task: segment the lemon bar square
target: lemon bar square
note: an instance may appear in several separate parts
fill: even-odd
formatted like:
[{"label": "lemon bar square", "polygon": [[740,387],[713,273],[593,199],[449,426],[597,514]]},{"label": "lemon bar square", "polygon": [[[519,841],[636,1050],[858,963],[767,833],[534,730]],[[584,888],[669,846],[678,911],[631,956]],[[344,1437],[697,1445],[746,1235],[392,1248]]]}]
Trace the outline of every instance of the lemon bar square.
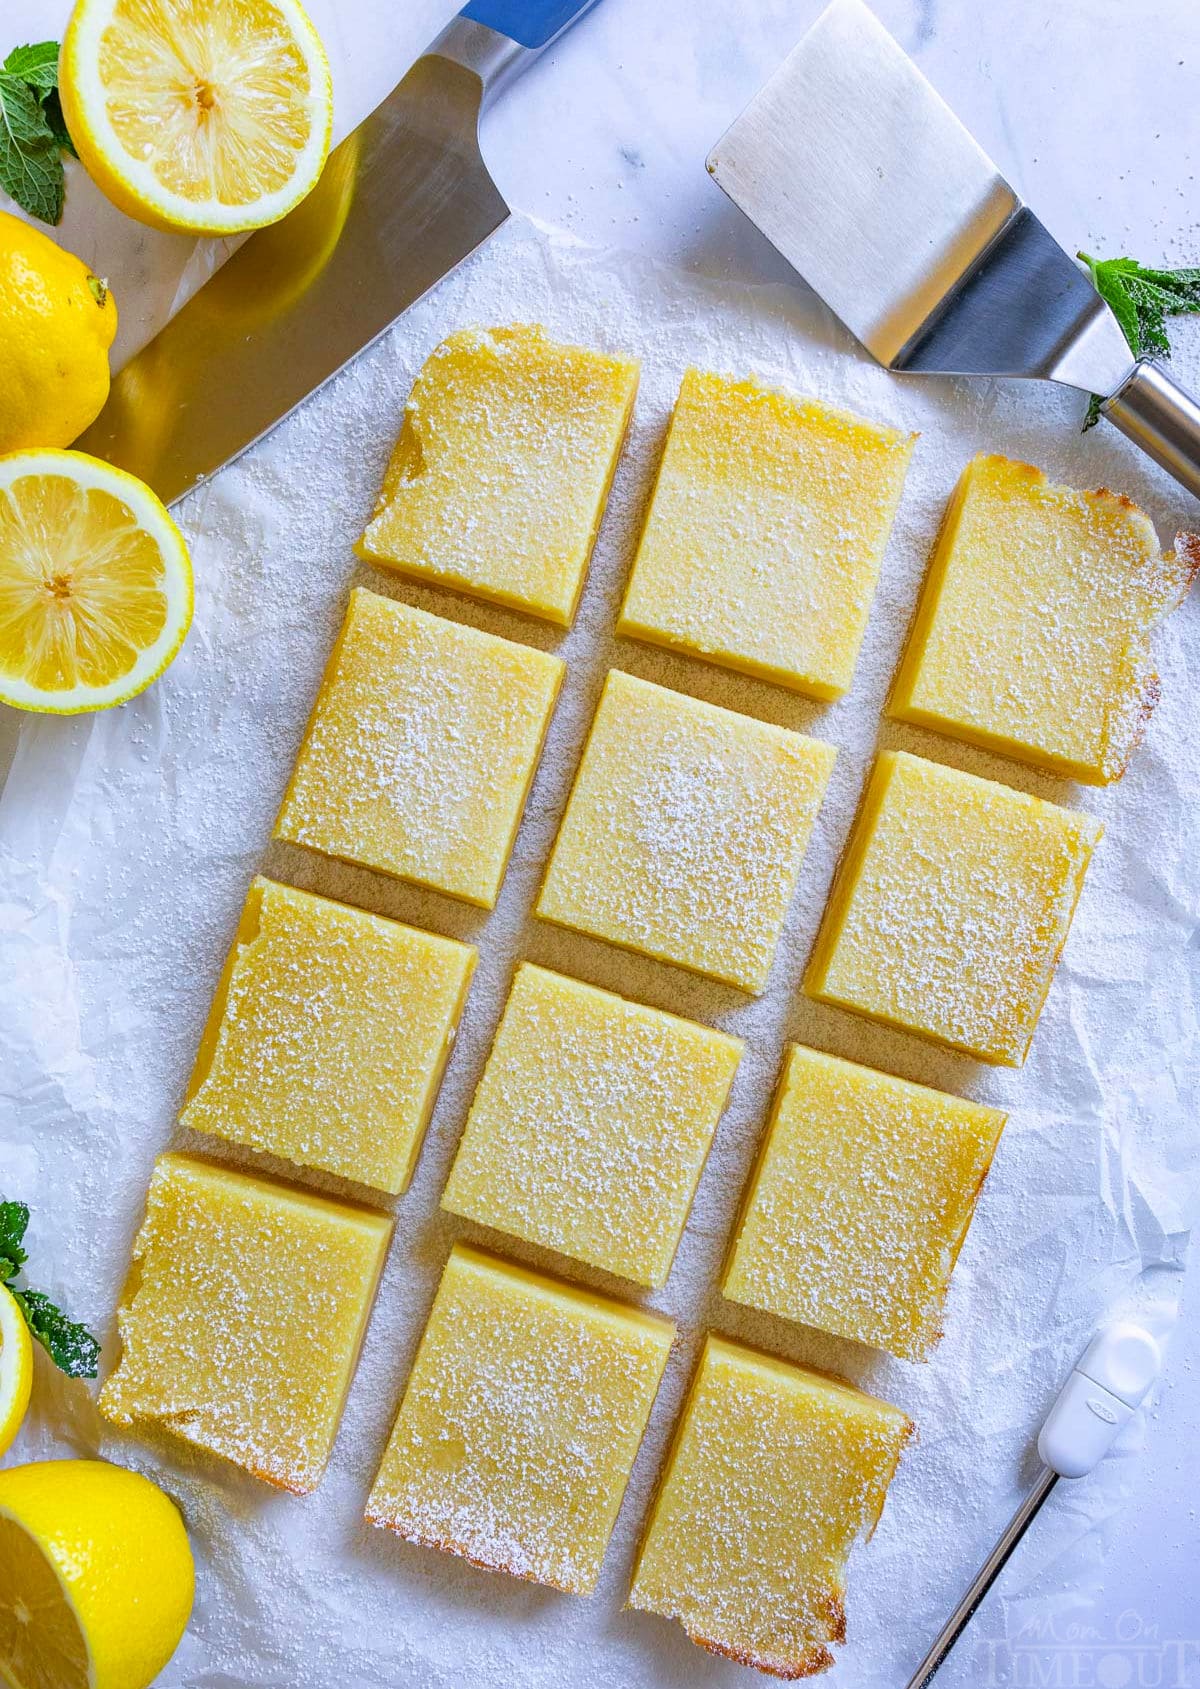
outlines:
[{"label": "lemon bar square", "polygon": [[763,385],[691,369],[683,377],[657,480],[618,625],[618,632],[681,650],[829,701],[849,688],[915,436]]},{"label": "lemon bar square", "polygon": [[941,1334],[941,1315],[949,1281],[1006,1118],[996,1110],[797,1045],[790,1048],[739,1224],[723,1286],[727,1298],[916,1360],[924,1360]]},{"label": "lemon bar square", "polygon": [[677,1620],[698,1646],[785,1679],[812,1675],[835,1663],[827,1644],[845,1641],[845,1561],[856,1538],[873,1531],[912,1424],[901,1411],[842,1382],[709,1335],[680,1421],[641,1545],[628,1605]]},{"label": "lemon bar square", "polygon": [[118,1317],[121,1356],[99,1395],[102,1413],[116,1425],[155,1424],[280,1488],[304,1495],[318,1486],[329,1460],[390,1238],[392,1223],[383,1215],[179,1154],[165,1154],[157,1162]]},{"label": "lemon bar square", "polygon": [[449,1257],[367,1508],[365,1518],[418,1544],[442,1549],[479,1565],[580,1595],[593,1590],[671,1345],[675,1328],[666,1320],[458,1244]]},{"label": "lemon bar square", "polygon": [[1150,670],[1150,641],[1154,626],[1180,602],[1200,563],[1200,537],[1180,535],[1174,552],[1162,557],[1151,520],[1129,500],[1106,490],[1082,491],[1049,482],[1042,470],[998,456],[979,455],[964,470],[945,518],[888,708],[892,717],[950,735],[1083,782],[1103,785],[1120,777],[1158,697],[1157,677]]},{"label": "lemon bar square", "polygon": [[440,890],[487,909],[494,906],[563,676],[561,659],[356,588],[325,675],[276,827],[276,837]]},{"label": "lemon bar square", "polygon": [[476,963],[473,947],[258,877],[253,883],[199,1049],[182,1116],[183,1125],[398,1195],[407,1188]]},{"label": "lemon bar square", "polygon": [[742,1041],[524,962],[519,968],[441,1203],[445,1209],[651,1287],[664,1284],[741,1054]]},{"label": "lemon bar square", "polygon": [[543,918],[757,993],[763,990],[835,755],[833,748],[812,738],[674,692],[617,671],[609,672],[541,892],[536,912]]},{"label": "lemon bar square", "polygon": [[994,1064],[1022,1065],[1071,923],[1092,851],[1104,828],[1094,818],[901,751],[880,754],[824,917],[805,986],[811,996],[918,1033]]},{"label": "lemon bar square", "polygon": [[356,550],[365,560],[421,577],[569,626],[572,620],[635,399],[640,369],[636,361],[554,341],[536,324],[487,329],[471,328],[452,334],[431,353],[413,388],[377,505]]}]

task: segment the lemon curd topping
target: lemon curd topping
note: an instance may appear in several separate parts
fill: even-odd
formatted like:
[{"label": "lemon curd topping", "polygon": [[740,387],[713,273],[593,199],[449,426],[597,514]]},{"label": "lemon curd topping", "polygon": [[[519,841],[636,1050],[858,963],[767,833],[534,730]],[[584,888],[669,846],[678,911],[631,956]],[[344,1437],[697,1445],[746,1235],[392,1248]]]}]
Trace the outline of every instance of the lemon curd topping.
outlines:
[{"label": "lemon curd topping", "polygon": [[836,699],[850,684],[885,548],[916,437],[780,391],[755,380],[735,380],[690,368],[683,378],[617,632],[669,646],[825,699]]},{"label": "lemon curd topping", "polygon": [[467,945],[260,878],[254,881],[198,1053],[181,1124],[396,1194],[406,1189],[474,970],[476,952]]},{"label": "lemon curd topping", "polygon": [[99,1394],[102,1414],[118,1425],[155,1425],[231,1461],[266,1482],[302,1495],[316,1488],[327,1468],[393,1226],[387,1216],[180,1154],[166,1154],[157,1160],[118,1315],[121,1355]]},{"label": "lemon curd topping", "polygon": [[639,383],[636,361],[554,341],[538,325],[460,329],[433,350],[414,384],[376,508],[356,549],[365,560],[441,583],[567,626],[572,621]]},{"label": "lemon curd topping", "polygon": [[1104,830],[1098,820],[1001,785],[903,752],[879,755],[827,907],[805,983],[810,996],[849,1008],[1001,1065],[1022,1065],[1068,933],[1093,848]]},{"label": "lemon curd topping", "polygon": [[833,748],[807,736],[712,705],[616,671],[609,673],[537,904],[540,917],[758,993],[764,988],[835,755]]},{"label": "lemon curd topping", "polygon": [[792,1679],[817,1673],[835,1663],[829,1645],[845,1639],[846,1560],[854,1541],[873,1530],[912,1424],[900,1410],[839,1381],[709,1335],[652,1507],[633,1578],[629,1606],[678,1620],[697,1645],[765,1672]]},{"label": "lemon curd topping", "polygon": [[327,669],[276,827],[277,837],[435,888],[488,909],[495,903],[564,672],[558,658],[356,588]]},{"label": "lemon curd topping", "polygon": [[742,1050],[740,1040],[524,962],[518,969],[485,1072],[476,1093],[441,1205],[453,1212],[652,1287],[665,1283],[697,1183]]},{"label": "lemon curd topping", "polygon": [[671,1322],[581,1288],[566,1285],[459,1244],[449,1257],[367,1508],[366,1518],[414,1542],[462,1556],[478,1565],[580,1595],[593,1590],[673,1338]]},{"label": "lemon curd topping", "polygon": [[722,1290],[727,1298],[916,1360],[924,1359],[940,1336],[946,1290],[1006,1118],[999,1111],[795,1044],[790,1049],[737,1228]]}]

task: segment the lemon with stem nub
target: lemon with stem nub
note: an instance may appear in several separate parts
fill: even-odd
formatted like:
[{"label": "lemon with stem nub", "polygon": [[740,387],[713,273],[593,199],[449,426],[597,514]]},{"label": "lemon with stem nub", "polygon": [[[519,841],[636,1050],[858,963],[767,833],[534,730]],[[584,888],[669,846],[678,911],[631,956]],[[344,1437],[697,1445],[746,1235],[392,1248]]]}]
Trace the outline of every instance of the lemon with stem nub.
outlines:
[{"label": "lemon with stem nub", "polygon": [[0,701],[24,709],[66,714],[99,709],[127,700],[150,684],[176,655],[190,623],[193,605],[192,571],[186,544],[158,497],[142,481],[108,464],[76,451],[34,450],[0,457]]},{"label": "lemon with stem nub", "polygon": [[318,181],[330,144],[333,84],[320,38],[298,0],[76,0],[63,40],[58,71],[63,114],[82,161],[104,193],[128,215],[159,228],[192,233],[229,234],[273,223],[299,203]]},{"label": "lemon with stem nub", "polygon": [[109,351],[116,331],[117,313],[110,289],[78,258],[18,218],[0,210],[0,454],[28,447],[67,447],[93,422],[107,399],[110,384]]},{"label": "lemon with stem nub", "polygon": [[63,1460],[0,1470],[0,1680],[27,1689],[147,1689],[177,1648],[190,1616],[194,1592],[194,1568],[185,1528],[175,1504],[150,1480],[120,1467],[96,1461]]}]

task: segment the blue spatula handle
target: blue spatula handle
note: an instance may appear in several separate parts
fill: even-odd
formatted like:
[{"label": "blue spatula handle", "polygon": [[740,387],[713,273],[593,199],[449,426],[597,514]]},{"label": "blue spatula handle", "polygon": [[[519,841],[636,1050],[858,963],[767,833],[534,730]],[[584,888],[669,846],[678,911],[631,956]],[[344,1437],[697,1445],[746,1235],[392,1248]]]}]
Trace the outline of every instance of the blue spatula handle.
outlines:
[{"label": "blue spatula handle", "polygon": [[528,49],[539,51],[550,43],[596,4],[598,0],[471,0],[459,14],[462,18],[482,24]]}]

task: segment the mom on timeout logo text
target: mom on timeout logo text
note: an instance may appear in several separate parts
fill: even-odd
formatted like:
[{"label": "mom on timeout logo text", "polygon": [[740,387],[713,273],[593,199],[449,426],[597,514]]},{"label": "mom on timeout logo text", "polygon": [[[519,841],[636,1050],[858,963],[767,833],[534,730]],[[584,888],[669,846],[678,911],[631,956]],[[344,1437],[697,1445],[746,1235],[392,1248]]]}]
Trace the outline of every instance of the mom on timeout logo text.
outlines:
[{"label": "mom on timeout logo text", "polygon": [[1050,1618],[1031,1620],[1010,1637],[982,1639],[976,1644],[978,1689],[1200,1689],[1200,1609],[1198,1605],[1196,1635],[1187,1638],[1162,1636],[1159,1627],[1131,1609],[1120,1615],[1109,1635],[1084,1622]]}]

